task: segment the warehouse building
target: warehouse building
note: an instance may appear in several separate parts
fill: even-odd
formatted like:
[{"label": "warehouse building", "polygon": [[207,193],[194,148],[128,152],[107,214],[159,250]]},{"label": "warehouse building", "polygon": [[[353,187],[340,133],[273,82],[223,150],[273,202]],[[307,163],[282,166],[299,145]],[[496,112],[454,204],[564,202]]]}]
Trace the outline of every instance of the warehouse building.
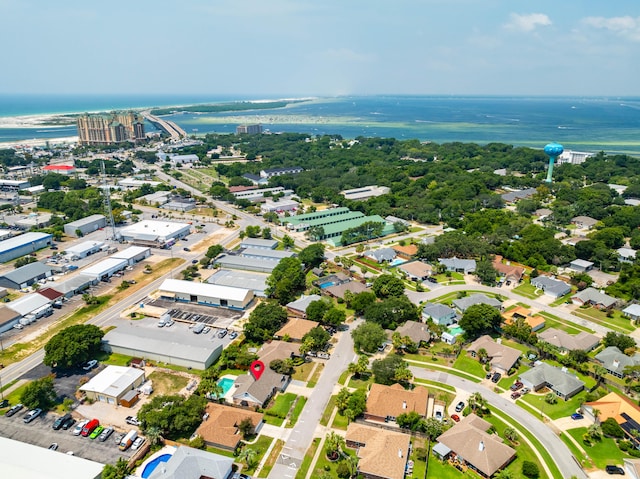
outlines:
[{"label": "warehouse building", "polygon": [[118,181],[118,185],[122,188],[132,189],[136,188],[140,188],[142,186],[146,184],[154,187],[159,185],[162,183],[155,181],[146,180],[142,180],[131,178],[126,178]]},{"label": "warehouse building", "polygon": [[274,250],[278,245],[278,241],[273,239],[251,238],[243,238],[240,244],[240,248],[256,248]]},{"label": "warehouse building", "polygon": [[137,390],[145,381],[145,373],[143,369],[120,366],[112,366],[108,366],[80,388],[90,400],[104,402],[114,405],[120,405],[122,399],[131,391]]},{"label": "warehouse building", "polygon": [[213,339],[209,336],[193,334],[189,329],[173,327],[169,332],[162,328],[150,328],[135,324],[123,323],[106,334],[103,339],[103,349],[107,351],[188,368],[203,370],[212,365],[219,357],[222,352],[222,341],[217,338]]},{"label": "warehouse building", "polygon": [[65,250],[67,256],[71,261],[81,259],[101,251],[105,243],[100,241],[86,241],[79,244],[72,246]]},{"label": "warehouse building", "polygon": [[256,296],[262,297],[266,297],[267,282],[268,274],[255,272],[243,271],[237,271],[223,269],[216,272],[207,279],[207,283],[238,288],[246,288],[252,290]]},{"label": "warehouse building", "polygon": [[23,230],[29,230],[32,228],[43,228],[49,226],[51,219],[53,215],[49,213],[32,213],[24,217],[16,220],[13,223],[15,226]]},{"label": "warehouse building", "polygon": [[25,317],[29,315],[33,315],[37,319],[45,315],[50,309],[51,311],[50,300],[44,296],[34,293],[35,294],[30,294],[20,298],[7,304],[7,307],[18,313],[21,317]]},{"label": "warehouse building", "polygon": [[81,271],[79,274],[87,277],[94,278],[99,281],[108,279],[116,273],[116,272],[124,270],[128,264],[125,259],[107,258]]},{"label": "warehouse building", "polygon": [[37,251],[52,244],[52,235],[43,233],[33,232],[29,232],[24,234],[17,236],[11,238],[0,242],[0,262],[4,263]]},{"label": "warehouse building", "polygon": [[247,248],[242,250],[239,255],[246,258],[278,262],[282,259],[292,257],[296,253],[289,251],[274,250],[262,248]]},{"label": "warehouse building", "polygon": [[253,300],[254,296],[253,292],[248,289],[202,283],[171,279],[166,279],[159,288],[161,298],[170,299],[180,302],[196,303],[209,306],[230,308],[228,309],[244,310],[249,306]]},{"label": "warehouse building", "polygon": [[16,180],[0,179],[0,190],[5,191],[16,191],[23,190],[31,186],[29,182],[25,180]]},{"label": "warehouse building", "polygon": [[260,208],[262,213],[274,212],[279,213],[289,211],[293,211],[297,210],[300,206],[299,202],[290,198],[282,198],[277,201],[267,200],[262,204]]},{"label": "warehouse building", "polygon": [[0,286],[7,288],[18,289],[26,288],[39,281],[48,278],[52,276],[52,268],[40,262],[33,262],[9,272],[0,275]]},{"label": "warehouse building", "polygon": [[0,229],[0,241],[11,238],[13,235],[13,231],[9,229]]},{"label": "warehouse building", "polygon": [[116,259],[125,260],[130,267],[141,261],[145,259],[151,255],[151,251],[149,247],[136,246],[132,246],[123,250],[111,255],[110,257]]},{"label": "warehouse building", "polygon": [[55,283],[51,284],[51,287],[62,294],[66,298],[70,298],[77,294],[81,294],[82,293],[91,286],[97,284],[98,280],[95,278],[83,275],[77,275],[59,283]]},{"label": "warehouse building", "polygon": [[190,234],[192,228],[189,224],[166,221],[143,220],[119,231],[123,240],[142,246],[159,247],[171,246],[177,240]]},{"label": "warehouse building", "polygon": [[96,214],[65,224],[64,227],[64,231],[66,235],[74,237],[81,237],[106,226],[106,217],[100,214]]},{"label": "warehouse building", "polygon": [[215,263],[224,268],[238,270],[252,271],[266,273],[271,273],[278,263],[274,261],[254,258],[247,258],[235,255],[226,255],[224,254],[215,259]]},{"label": "warehouse building", "polygon": [[19,313],[9,308],[0,305],[0,333],[5,332],[13,328],[14,325],[17,324],[21,316]]}]

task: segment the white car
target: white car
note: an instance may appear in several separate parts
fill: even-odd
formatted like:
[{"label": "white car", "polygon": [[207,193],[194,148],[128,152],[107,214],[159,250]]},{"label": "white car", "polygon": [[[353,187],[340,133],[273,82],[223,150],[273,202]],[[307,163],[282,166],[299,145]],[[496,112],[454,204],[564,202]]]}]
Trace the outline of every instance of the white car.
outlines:
[{"label": "white car", "polygon": [[95,367],[98,363],[98,361],[94,359],[89,361],[88,361],[84,367],[83,366],[83,370],[88,371],[89,371]]},{"label": "white car", "polygon": [[131,450],[135,450],[134,451],[140,448],[145,441],[145,438],[140,436],[136,438],[131,447]]},{"label": "white car", "polygon": [[82,430],[84,427],[89,421],[90,420],[84,420],[80,422],[79,422],[73,430],[73,432],[72,432],[74,436],[78,436],[81,434]]}]

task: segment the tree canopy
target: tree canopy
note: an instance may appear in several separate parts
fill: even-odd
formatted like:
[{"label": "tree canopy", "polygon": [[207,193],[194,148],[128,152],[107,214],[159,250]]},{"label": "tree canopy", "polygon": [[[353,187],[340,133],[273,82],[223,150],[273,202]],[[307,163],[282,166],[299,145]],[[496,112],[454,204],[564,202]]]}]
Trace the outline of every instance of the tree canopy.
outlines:
[{"label": "tree canopy", "polygon": [[46,411],[54,405],[56,401],[57,395],[54,388],[53,376],[47,376],[35,380],[27,384],[20,396],[20,402],[28,409],[40,408]]},{"label": "tree canopy", "polygon": [[50,339],[45,346],[45,356],[42,362],[49,366],[65,369],[81,365],[94,357],[100,351],[102,338],[105,334],[98,326],[87,324],[81,324],[68,327],[59,332]]},{"label": "tree canopy", "polygon": [[158,428],[162,436],[170,439],[189,438],[200,424],[204,413],[207,402],[206,398],[198,395],[193,395],[186,399],[179,395],[167,395],[163,396],[156,396],[149,402],[143,405],[138,413],[138,418],[141,422],[141,426],[143,430],[151,428]]},{"label": "tree canopy", "polygon": [[404,295],[405,286],[402,280],[395,276],[388,274],[382,274],[373,280],[372,290],[378,298],[397,297]]},{"label": "tree canopy", "polygon": [[245,336],[248,341],[261,343],[268,340],[272,339],[274,334],[287,322],[287,311],[277,303],[273,301],[267,301],[259,304],[251,313],[248,320],[244,325],[244,330]]},{"label": "tree canopy", "polygon": [[273,270],[267,281],[267,293],[269,297],[274,298],[282,305],[292,302],[297,296],[305,290],[306,284],[306,277],[300,259],[293,257],[281,259]]},{"label": "tree canopy", "polygon": [[494,331],[500,326],[502,319],[499,311],[495,308],[486,304],[477,304],[469,307],[465,312],[459,322],[460,327],[464,328],[465,336],[469,339],[474,339],[484,334],[490,333]]},{"label": "tree canopy", "polygon": [[382,326],[376,323],[365,321],[351,332],[354,342],[355,349],[363,352],[372,353],[376,352],[386,339],[386,334]]}]

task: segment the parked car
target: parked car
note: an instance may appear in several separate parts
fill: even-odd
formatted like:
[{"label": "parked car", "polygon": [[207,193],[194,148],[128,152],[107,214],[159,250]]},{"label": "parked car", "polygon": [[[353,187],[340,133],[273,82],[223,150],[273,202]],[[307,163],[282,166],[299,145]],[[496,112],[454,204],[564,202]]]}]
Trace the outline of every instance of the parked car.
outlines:
[{"label": "parked car", "polygon": [[238,333],[236,331],[232,331],[229,335],[229,338],[232,339],[236,339],[238,337]]},{"label": "parked car", "polygon": [[522,388],[523,387],[523,383],[519,381],[517,381],[509,388],[513,391],[516,391]]},{"label": "parked car", "polygon": [[190,252],[191,250],[189,248],[185,247],[182,249],[187,252]]},{"label": "parked car", "polygon": [[139,426],[140,424],[139,420],[135,417],[131,416],[127,416],[125,420],[127,424],[133,425],[135,426]]},{"label": "parked car", "polygon": [[580,420],[584,418],[584,416],[582,414],[578,413],[574,413],[571,415],[571,419],[574,420]]},{"label": "parked car", "polygon": [[18,412],[23,409],[23,405],[21,404],[17,404],[13,406],[6,412],[5,416],[8,417],[10,417],[14,415]]},{"label": "parked car", "polygon": [[145,441],[145,438],[143,437],[137,437],[133,443],[131,447],[131,450],[135,450],[134,451],[140,448]]},{"label": "parked car", "polygon": [[198,260],[194,259],[190,262],[193,264],[197,264],[198,262]]},{"label": "parked car", "polygon": [[526,394],[530,392],[530,389],[526,387],[524,388],[520,391],[522,396],[523,395]]},{"label": "parked car", "polygon": [[98,361],[94,359],[89,361],[88,361],[82,369],[86,371],[89,371],[95,367],[98,363]]},{"label": "parked car", "polygon": [[456,414],[452,414],[454,415],[451,415],[451,419],[455,422],[459,422],[460,421],[460,417]]},{"label": "parked car", "polygon": [[62,428],[63,424],[70,418],[71,418],[71,414],[68,413],[56,419],[52,425],[53,430],[58,430]]},{"label": "parked car", "polygon": [[613,475],[625,475],[624,469],[622,467],[615,465],[607,465],[605,469],[608,474]]},{"label": "parked car", "polygon": [[80,435],[84,427],[89,421],[90,420],[84,420],[78,423],[77,423],[72,433],[74,434],[72,435],[78,436]]},{"label": "parked car", "polygon": [[493,373],[491,371],[489,372],[485,375],[485,379],[490,379]]},{"label": "parked car", "polygon": [[98,437],[98,441],[102,442],[106,441],[109,437],[114,431],[114,427],[105,427]]},{"label": "parked car", "polygon": [[82,429],[81,434],[84,437],[88,437],[99,425],[99,420],[95,418],[89,421],[88,421]]},{"label": "parked car", "polygon": [[218,332],[218,338],[224,338],[227,334],[228,333],[227,330],[223,329]]},{"label": "parked car", "polygon": [[23,419],[24,423],[29,423],[36,419],[42,413],[42,409],[38,408],[36,408],[31,410],[25,415]]},{"label": "parked car", "polygon": [[104,429],[105,428],[101,425],[98,425],[89,436],[90,439],[95,439],[101,434]]},{"label": "parked car", "polygon": [[456,412],[460,412],[463,411],[464,407],[465,407],[465,403],[462,401],[461,401],[456,405],[455,410]]},{"label": "parked car", "polygon": [[67,430],[71,428],[76,422],[76,420],[72,418],[69,418],[68,420],[63,423],[62,428],[63,430]]},{"label": "parked car", "polygon": [[58,445],[57,443],[53,443],[47,448],[50,450],[56,451],[58,449]]},{"label": "parked car", "polygon": [[501,378],[501,374],[497,372],[495,372],[492,377],[491,380],[493,383],[498,383],[498,382]]},{"label": "parked car", "polygon": [[521,393],[517,392],[513,392],[511,395],[511,399],[513,399],[514,400],[519,398],[520,396],[521,398]]},{"label": "parked car", "polygon": [[165,327],[170,327],[176,323],[172,320],[170,319],[164,323]]}]

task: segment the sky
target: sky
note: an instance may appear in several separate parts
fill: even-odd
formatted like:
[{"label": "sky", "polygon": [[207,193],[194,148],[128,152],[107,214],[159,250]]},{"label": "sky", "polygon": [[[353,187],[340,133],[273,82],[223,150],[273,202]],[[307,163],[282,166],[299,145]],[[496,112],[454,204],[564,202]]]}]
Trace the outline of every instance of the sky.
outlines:
[{"label": "sky", "polygon": [[204,94],[253,96],[267,98],[286,97],[383,94],[640,96],[640,1],[636,0],[275,0],[57,0],[0,0],[0,42],[3,46],[0,94]]}]

